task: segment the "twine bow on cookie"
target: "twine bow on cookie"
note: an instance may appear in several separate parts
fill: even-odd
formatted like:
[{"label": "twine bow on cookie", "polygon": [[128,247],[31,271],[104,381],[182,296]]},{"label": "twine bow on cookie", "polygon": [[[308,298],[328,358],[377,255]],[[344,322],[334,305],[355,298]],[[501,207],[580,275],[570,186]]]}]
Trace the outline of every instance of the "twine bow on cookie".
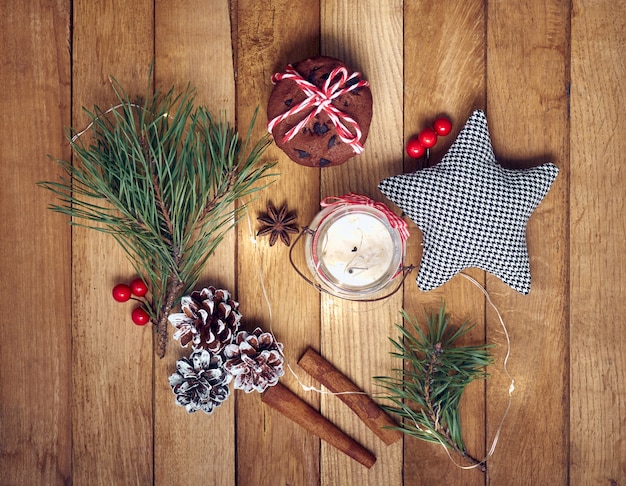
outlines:
[{"label": "twine bow on cookie", "polygon": [[[305,94],[307,98],[294,106],[284,113],[277,116],[268,123],[268,132],[272,132],[275,126],[289,117],[307,109],[311,108],[310,113],[296,125],[286,132],[282,140],[283,143],[293,139],[296,134],[320,112],[326,113],[336,129],[337,134],[343,142],[349,144],[357,155],[363,152],[364,148],[360,141],[362,134],[359,124],[352,118],[333,105],[332,101],[340,96],[356,89],[369,86],[368,82],[360,78],[360,73],[356,72],[349,76],[346,67],[339,67],[330,72],[323,86],[319,88],[305,79],[294,69],[292,65],[288,65],[284,73],[277,73],[272,76],[272,81],[275,85],[279,81],[290,79],[296,82],[298,86]],[[353,135],[348,126],[355,130]]]}]

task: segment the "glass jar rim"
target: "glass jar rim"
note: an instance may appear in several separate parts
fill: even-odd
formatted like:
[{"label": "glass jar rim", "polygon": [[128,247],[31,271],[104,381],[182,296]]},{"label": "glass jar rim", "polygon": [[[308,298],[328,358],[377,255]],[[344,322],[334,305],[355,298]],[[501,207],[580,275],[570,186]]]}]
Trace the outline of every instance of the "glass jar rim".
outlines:
[{"label": "glass jar rim", "polygon": [[[319,282],[334,294],[341,297],[356,298],[367,298],[383,290],[402,272],[404,256],[404,245],[399,231],[391,225],[386,215],[376,208],[365,204],[339,204],[327,207],[318,213],[312,222],[305,238],[305,247],[307,264],[311,272]],[[324,238],[333,224],[345,217],[360,214],[366,215],[374,219],[386,229],[392,245],[392,253],[389,257],[389,264],[380,277],[366,285],[351,285],[341,281],[333,276],[320,258],[319,245],[320,240]]]}]

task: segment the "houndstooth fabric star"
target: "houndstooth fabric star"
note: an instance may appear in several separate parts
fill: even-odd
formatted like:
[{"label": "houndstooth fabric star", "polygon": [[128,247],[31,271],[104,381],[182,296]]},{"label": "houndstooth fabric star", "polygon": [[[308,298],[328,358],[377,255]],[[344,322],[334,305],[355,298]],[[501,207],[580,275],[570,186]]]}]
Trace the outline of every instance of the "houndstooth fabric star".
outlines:
[{"label": "houndstooth fabric star", "polygon": [[438,165],[411,173],[388,178],[380,182],[379,189],[411,218],[423,232],[423,255],[417,279],[418,288],[423,291],[431,290],[443,284],[465,268],[476,267],[491,273],[522,294],[529,294],[531,277],[526,241],[526,228],[529,217],[547,193],[558,173],[558,168],[550,163],[523,170],[506,169],[499,165],[494,156],[485,114],[478,109],[470,117],[454,143]]}]

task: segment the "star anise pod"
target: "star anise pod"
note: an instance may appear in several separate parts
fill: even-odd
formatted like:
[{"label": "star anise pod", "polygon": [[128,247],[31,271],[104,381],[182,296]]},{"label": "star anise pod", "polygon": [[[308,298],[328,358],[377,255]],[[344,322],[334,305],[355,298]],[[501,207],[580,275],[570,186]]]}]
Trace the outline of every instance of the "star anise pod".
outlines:
[{"label": "star anise pod", "polygon": [[286,246],[290,246],[290,234],[296,234],[299,232],[295,213],[289,213],[286,203],[278,210],[274,206],[270,201],[267,206],[267,212],[257,218],[263,225],[256,235],[261,236],[269,235],[269,245],[272,246],[280,239]]}]

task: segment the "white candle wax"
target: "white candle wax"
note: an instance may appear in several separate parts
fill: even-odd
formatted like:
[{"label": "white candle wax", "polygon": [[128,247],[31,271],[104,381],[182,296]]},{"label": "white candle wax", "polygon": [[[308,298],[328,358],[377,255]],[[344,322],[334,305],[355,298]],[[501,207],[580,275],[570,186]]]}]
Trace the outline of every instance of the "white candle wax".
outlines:
[{"label": "white candle wax", "polygon": [[358,212],[346,214],[334,221],[327,227],[318,245],[322,249],[318,251],[319,265],[331,280],[334,280],[337,285],[354,289],[361,288],[367,289],[389,274],[394,257],[394,242],[388,229],[381,220],[369,214]]}]

